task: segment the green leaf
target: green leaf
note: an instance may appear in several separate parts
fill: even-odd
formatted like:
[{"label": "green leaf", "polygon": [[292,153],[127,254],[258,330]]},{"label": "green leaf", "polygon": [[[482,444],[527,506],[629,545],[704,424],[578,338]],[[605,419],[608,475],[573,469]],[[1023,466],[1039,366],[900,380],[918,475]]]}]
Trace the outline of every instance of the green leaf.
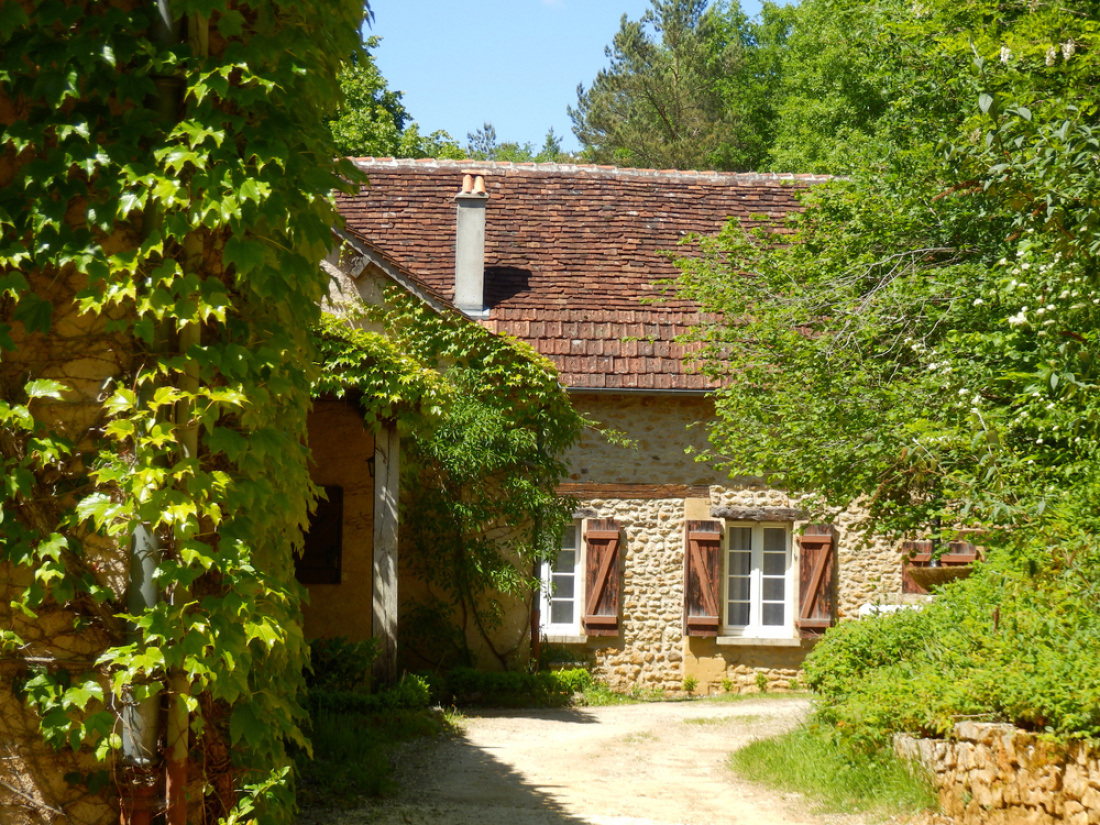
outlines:
[{"label": "green leaf", "polygon": [[30,19],[20,3],[12,2],[0,3],[0,42],[7,42],[17,29],[30,23]]},{"label": "green leaf", "polygon": [[45,398],[62,399],[62,394],[66,391],[67,387],[63,384],[59,382],[46,379],[38,379],[28,382],[25,386],[25,390],[29,398]]},{"label": "green leaf", "polygon": [[25,293],[15,308],[13,318],[23,324],[28,333],[36,333],[47,334],[50,330],[52,315],[52,308],[49,302],[31,293]]},{"label": "green leaf", "polygon": [[230,735],[231,743],[235,745],[255,743],[262,741],[266,726],[257,716],[251,702],[241,701],[234,707],[230,720]]},{"label": "green leaf", "polygon": [[123,509],[122,504],[114,502],[109,495],[102,493],[93,493],[86,496],[77,503],[76,508],[77,517],[81,521],[92,520],[95,525],[102,526],[112,521]]}]

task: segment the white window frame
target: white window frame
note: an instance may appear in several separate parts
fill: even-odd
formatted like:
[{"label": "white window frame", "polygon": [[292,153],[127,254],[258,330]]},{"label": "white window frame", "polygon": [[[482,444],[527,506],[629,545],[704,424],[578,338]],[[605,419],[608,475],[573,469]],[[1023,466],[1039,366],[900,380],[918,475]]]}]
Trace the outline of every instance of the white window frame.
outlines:
[{"label": "white window frame", "polygon": [[[748,639],[794,639],[796,612],[798,608],[797,577],[797,554],[794,547],[793,524],[786,522],[732,522],[727,522],[723,537],[721,601],[721,636]],[[783,529],[786,556],[782,578],[784,589],[784,624],[767,626],[763,624],[762,615],[764,574],[763,569],[763,551],[764,529]],[[729,623],[730,613],[730,550],[732,543],[731,530],[737,528],[752,528],[749,611],[749,622],[745,625],[733,625]]]},{"label": "white window frame", "polygon": [[584,524],[582,519],[575,519],[571,525],[575,535],[574,574],[574,620],[570,624],[550,622],[552,602],[553,584],[551,579],[552,567],[551,562],[544,562],[541,569],[540,606],[540,634],[549,641],[561,643],[576,640],[583,635],[582,621],[585,604],[585,555]]}]

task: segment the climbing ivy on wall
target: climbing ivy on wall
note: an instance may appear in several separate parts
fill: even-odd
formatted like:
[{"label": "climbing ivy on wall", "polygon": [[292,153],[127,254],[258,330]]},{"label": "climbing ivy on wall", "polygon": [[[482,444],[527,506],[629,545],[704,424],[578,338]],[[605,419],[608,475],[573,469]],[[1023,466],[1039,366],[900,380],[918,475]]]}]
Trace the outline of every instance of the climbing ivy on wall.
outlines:
[{"label": "climbing ivy on wall", "polygon": [[[285,818],[293,805],[286,742],[304,743],[297,697],[305,655],[290,551],[306,518],[310,487],[303,436],[310,391],[308,326],[316,321],[326,278],[318,267],[336,218],[329,195],[356,172],[334,156],[323,116],[337,104],[339,61],[357,48],[365,8],[355,0],[171,0],[172,25],[157,25],[155,3],[24,2],[0,5],[0,591],[0,703],[7,734],[30,724],[58,753],[56,764],[4,763],[23,772],[17,806],[28,821],[53,821],[50,811],[82,809],[82,822],[111,819],[111,794],[121,794],[124,809],[155,784],[155,772],[183,761],[192,797],[187,803],[178,782],[164,801],[170,822]],[[144,717],[152,754],[133,756]],[[65,751],[80,770],[55,783]],[[126,601],[143,583],[146,603]]]},{"label": "climbing ivy on wall", "polygon": [[404,604],[400,624],[402,652],[420,655],[416,665],[472,662],[471,639],[478,639],[508,668],[526,637],[527,625],[506,629],[501,626],[508,606],[527,601],[538,588],[534,565],[555,554],[563,528],[572,519],[573,503],[555,492],[566,471],[562,456],[589,423],[573,408],[551,362],[522,341],[492,333],[456,312],[438,312],[396,287],[387,292],[383,305],[366,310],[382,332],[355,331],[343,320],[327,316],[320,328],[318,346],[323,355],[319,393],[355,392],[368,422],[392,419],[407,433],[403,461],[405,497],[402,523],[403,562],[427,588],[414,602]]}]

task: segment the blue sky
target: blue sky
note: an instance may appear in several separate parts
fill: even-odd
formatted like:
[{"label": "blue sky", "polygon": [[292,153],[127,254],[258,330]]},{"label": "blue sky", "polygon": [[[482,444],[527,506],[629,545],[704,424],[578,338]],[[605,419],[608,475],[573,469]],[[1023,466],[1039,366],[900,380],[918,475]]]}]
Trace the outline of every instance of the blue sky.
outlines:
[{"label": "blue sky", "polygon": [[[375,19],[369,33],[383,38],[375,58],[391,89],[405,91],[404,104],[424,133],[444,129],[465,146],[466,135],[490,120],[500,141],[530,142],[538,147],[552,126],[567,150],[578,149],[566,108],[575,104],[577,83],[588,84],[607,63],[603,48],[610,44],[623,14],[637,20],[649,5],[648,0],[382,0],[370,0]],[[743,9],[751,15],[759,12],[759,0],[744,0]]]}]

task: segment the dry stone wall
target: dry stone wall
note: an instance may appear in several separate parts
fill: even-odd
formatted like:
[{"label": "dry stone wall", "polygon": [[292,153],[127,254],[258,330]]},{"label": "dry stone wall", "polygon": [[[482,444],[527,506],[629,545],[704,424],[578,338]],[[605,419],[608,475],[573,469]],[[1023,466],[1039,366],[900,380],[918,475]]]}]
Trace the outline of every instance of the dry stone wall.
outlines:
[{"label": "dry stone wall", "polygon": [[958,825],[1052,825],[1059,822],[1068,825],[1100,825],[1100,752],[1080,743],[1065,748],[1039,739],[1033,734],[1006,724],[964,722],[957,725],[951,740],[918,739],[900,735],[895,742],[897,753],[918,762],[931,772],[939,789],[940,804],[945,814]]}]

